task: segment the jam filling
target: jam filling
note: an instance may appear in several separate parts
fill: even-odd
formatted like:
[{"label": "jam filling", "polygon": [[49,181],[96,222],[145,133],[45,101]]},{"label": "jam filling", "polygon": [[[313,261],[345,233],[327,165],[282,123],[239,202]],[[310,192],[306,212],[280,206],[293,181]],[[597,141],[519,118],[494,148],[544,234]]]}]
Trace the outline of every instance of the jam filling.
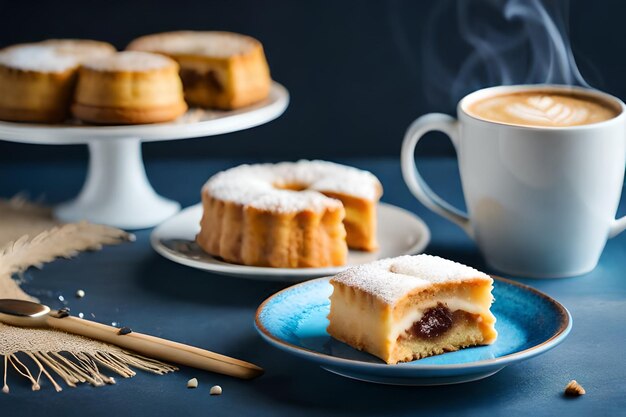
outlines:
[{"label": "jam filling", "polygon": [[425,311],[421,319],[413,324],[409,331],[412,336],[425,339],[431,339],[442,335],[452,327],[453,321],[453,314],[446,306],[439,302],[436,307],[433,307]]}]

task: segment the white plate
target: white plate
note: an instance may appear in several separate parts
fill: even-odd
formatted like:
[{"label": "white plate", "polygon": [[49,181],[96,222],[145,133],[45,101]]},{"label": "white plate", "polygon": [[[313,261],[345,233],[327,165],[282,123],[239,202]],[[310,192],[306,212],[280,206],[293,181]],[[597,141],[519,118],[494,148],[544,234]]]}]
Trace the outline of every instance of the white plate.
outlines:
[{"label": "white plate", "polygon": [[156,227],[151,235],[151,246],[161,255],[175,262],[195,268],[219,274],[247,278],[297,282],[312,278],[333,275],[348,267],[373,261],[379,259],[423,252],[430,239],[430,231],[421,219],[408,211],[392,205],[380,203],[378,213],[378,237],[380,249],[376,252],[349,251],[347,265],[339,267],[311,268],[280,268],[245,266],[225,262],[202,251],[195,242],[195,237],[199,230],[199,223],[202,213],[202,205],[198,204],[185,209]]}]

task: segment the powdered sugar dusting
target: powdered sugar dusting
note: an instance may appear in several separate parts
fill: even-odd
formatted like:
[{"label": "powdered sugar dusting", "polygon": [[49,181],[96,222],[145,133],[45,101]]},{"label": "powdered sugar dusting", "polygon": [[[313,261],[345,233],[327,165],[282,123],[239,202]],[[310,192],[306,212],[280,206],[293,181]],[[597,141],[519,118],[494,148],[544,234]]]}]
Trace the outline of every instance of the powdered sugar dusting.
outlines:
[{"label": "powdered sugar dusting", "polygon": [[84,62],[83,66],[87,68],[99,71],[147,71],[169,67],[177,65],[173,60],[162,55],[154,54],[145,52],[129,51],[125,51],[108,56],[90,60]]},{"label": "powdered sugar dusting", "polygon": [[49,72],[63,72],[77,67],[83,59],[100,57],[112,54],[116,51],[112,45],[102,42],[89,40],[73,39],[51,39],[39,43],[21,44],[8,47],[0,52],[0,63],[13,68],[30,71]]},{"label": "powdered sugar dusting", "polygon": [[[346,166],[324,161],[310,161],[302,160],[297,162],[286,162],[275,164],[242,165],[216,174],[204,185],[204,191],[216,198],[254,207],[263,210],[286,212],[302,211],[307,209],[319,212],[325,208],[342,206],[339,201],[325,196],[322,192],[331,192],[345,194],[374,201],[380,197],[382,187],[376,177],[369,172]],[[303,191],[296,191],[280,188],[297,184]]]},{"label": "powdered sugar dusting", "polygon": [[105,42],[82,39],[49,39],[38,43],[41,45],[54,48],[59,54],[72,56],[76,58],[80,61],[91,58],[101,57],[114,54],[116,50],[113,46]]},{"label": "powdered sugar dusting", "polygon": [[184,54],[199,55],[211,57],[228,57],[232,55],[239,55],[245,53],[258,43],[258,41],[248,36],[229,32],[209,31],[202,31],[198,32],[190,31],[179,31],[145,36],[136,40],[129,45],[129,50],[139,50],[164,53],[173,55],[180,54]]},{"label": "powdered sugar dusting", "polygon": [[408,255],[378,261],[353,267],[335,276],[332,280],[348,286],[355,287],[376,297],[388,304],[394,304],[408,292],[418,289],[425,289],[434,284],[448,282],[460,282],[472,279],[484,279],[492,281],[489,276],[468,266],[436,256],[421,254],[419,255]]},{"label": "powdered sugar dusting", "polygon": [[17,45],[0,51],[0,64],[13,68],[26,71],[55,72],[64,72],[79,65],[79,61],[76,57],[66,54],[59,53],[54,47],[38,44],[25,44],[23,45]]}]

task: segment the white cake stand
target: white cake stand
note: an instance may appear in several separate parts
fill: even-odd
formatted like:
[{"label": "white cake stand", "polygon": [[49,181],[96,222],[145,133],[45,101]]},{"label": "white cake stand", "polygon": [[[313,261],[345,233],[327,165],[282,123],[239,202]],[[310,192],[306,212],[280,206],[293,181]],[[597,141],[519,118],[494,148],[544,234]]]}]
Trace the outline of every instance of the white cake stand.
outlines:
[{"label": "white cake stand", "polygon": [[141,152],[141,142],[161,141],[210,136],[243,130],[266,123],[280,116],[288,106],[289,93],[281,84],[273,83],[269,97],[263,102],[235,111],[210,111],[191,108],[185,115],[173,122],[160,124],[119,126],[96,126],[80,124],[76,122],[54,125],[0,122],[0,140],[34,144],[60,145],[71,144],[88,144],[90,156],[87,177],[80,194],[74,200],[58,205],[55,209],[56,218],[68,222],[83,220],[129,229],[140,229],[154,226],[180,210],[180,204],[159,196],[149,183],[144,167]]}]

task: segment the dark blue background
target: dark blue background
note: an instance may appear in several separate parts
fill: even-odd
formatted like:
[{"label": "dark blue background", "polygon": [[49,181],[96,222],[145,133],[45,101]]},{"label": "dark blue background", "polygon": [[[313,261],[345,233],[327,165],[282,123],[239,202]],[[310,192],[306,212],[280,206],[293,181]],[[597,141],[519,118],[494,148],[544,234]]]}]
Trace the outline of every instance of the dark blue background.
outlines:
[{"label": "dark blue background", "polygon": [[[454,100],[465,90],[497,82],[497,78],[481,78],[454,86],[456,75],[471,51],[470,43],[460,33],[459,24],[471,25],[480,34],[487,22],[512,36],[522,30],[519,21],[505,22],[500,11],[505,4],[525,3],[532,4],[534,0],[462,0],[427,0],[360,1],[356,0],[274,1],[247,0],[107,1],[62,1],[33,3],[0,0],[0,46],[55,37],[76,37],[106,40],[122,49],[131,39],[146,33],[180,29],[222,29],[251,34],[264,43],[274,78],[288,87],[292,95],[291,105],[284,116],[269,125],[209,140],[199,139],[143,145],[146,157],[233,157],[281,159],[310,158],[338,158],[348,156],[397,156],[405,128],[416,116],[433,111],[454,112]],[[618,0],[576,1],[569,3],[569,24],[574,53],[584,76],[590,84],[624,98],[626,94],[626,48],[623,19],[626,4]],[[0,160],[45,160],[86,159],[84,147],[47,147],[0,142]],[[440,136],[434,135],[425,141],[420,152],[427,155],[452,153],[451,145]],[[523,48],[508,59],[516,58],[515,69],[525,74],[528,57]],[[567,10],[568,2],[546,0],[548,7]],[[446,64],[449,74],[437,68],[434,57]],[[465,4],[465,19],[461,15],[459,4]]]}]

